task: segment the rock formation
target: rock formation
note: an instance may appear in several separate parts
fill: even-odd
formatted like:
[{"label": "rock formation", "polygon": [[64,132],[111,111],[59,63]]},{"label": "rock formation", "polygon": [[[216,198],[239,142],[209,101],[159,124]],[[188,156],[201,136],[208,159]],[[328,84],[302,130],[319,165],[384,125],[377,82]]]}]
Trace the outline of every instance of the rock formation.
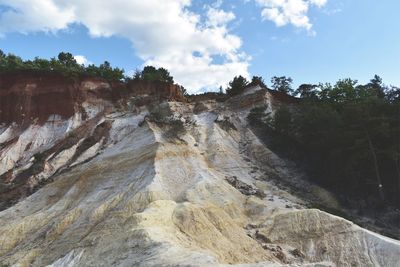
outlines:
[{"label": "rock formation", "polygon": [[[251,108],[267,104],[271,112],[285,100],[267,91],[257,89],[223,102],[204,99],[199,102],[187,102],[177,87],[161,83],[132,82],[127,84],[112,84],[92,78],[70,81],[54,76],[12,74],[0,77],[0,208],[0,264],[12,266],[294,266],[400,266],[400,242],[366,230],[346,220],[315,209],[308,209],[310,202],[292,194],[277,184],[279,180],[296,179],[296,171],[265,146],[248,127],[246,118]],[[338,205],[330,194],[320,189],[321,201],[329,201],[329,205]]]}]

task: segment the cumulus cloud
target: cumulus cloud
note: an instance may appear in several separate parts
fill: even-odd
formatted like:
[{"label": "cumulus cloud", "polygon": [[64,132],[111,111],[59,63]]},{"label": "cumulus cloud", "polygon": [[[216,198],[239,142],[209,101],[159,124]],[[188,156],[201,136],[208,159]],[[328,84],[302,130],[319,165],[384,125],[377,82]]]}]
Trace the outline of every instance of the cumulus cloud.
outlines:
[{"label": "cumulus cloud", "polygon": [[0,13],[0,34],[4,35],[5,33],[17,31],[18,32],[27,33],[39,30],[49,32],[55,32],[59,30],[67,28],[69,23],[73,22],[75,19],[74,11],[72,6],[67,6],[52,0],[41,0],[37,1],[25,0],[0,0],[0,5],[4,6],[6,10]]},{"label": "cumulus cloud", "polygon": [[93,63],[89,61],[85,56],[81,55],[75,55],[74,58],[78,64],[83,65],[88,65]]},{"label": "cumulus cloud", "polygon": [[319,7],[323,7],[325,4],[326,6],[327,0],[310,0],[310,4],[311,3]]},{"label": "cumulus cloud", "polygon": [[[131,41],[137,55],[147,64],[166,67],[174,76],[176,81],[182,84],[192,92],[199,90],[204,86],[213,87],[226,84],[234,75],[243,75],[248,76],[249,57],[244,54],[240,50],[242,42],[238,36],[231,33],[227,28],[227,24],[235,18],[234,13],[222,11],[218,6],[209,7],[204,19],[201,15],[188,11],[192,0],[117,0],[113,1],[103,0],[0,0],[0,5],[7,7],[0,15],[0,34],[5,34],[16,31],[26,33],[41,31],[54,32],[68,28],[72,24],[80,24],[87,27],[91,36],[96,37],[104,37],[119,36],[127,38]],[[215,63],[215,57],[222,59]]]},{"label": "cumulus cloud", "polygon": [[225,25],[229,22],[235,19],[235,16],[233,12],[226,12],[223,10],[218,9],[214,8],[209,8],[207,12],[208,21],[208,25],[216,27],[217,26],[221,26]]},{"label": "cumulus cloud", "polygon": [[312,29],[312,24],[308,16],[309,7],[314,6],[320,8],[326,5],[327,0],[255,0],[263,9],[261,14],[263,19],[272,21],[279,27],[291,24],[296,27],[305,29],[311,34],[316,34]]}]

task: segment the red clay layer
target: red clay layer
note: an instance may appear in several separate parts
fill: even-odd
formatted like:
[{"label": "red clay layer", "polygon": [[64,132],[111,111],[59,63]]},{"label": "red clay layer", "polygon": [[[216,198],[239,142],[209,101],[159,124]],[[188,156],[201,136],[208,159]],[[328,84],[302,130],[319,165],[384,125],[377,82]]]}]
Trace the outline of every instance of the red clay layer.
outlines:
[{"label": "red clay layer", "polygon": [[105,79],[90,77],[82,77],[74,79],[65,77],[61,74],[53,72],[33,71],[17,71],[13,72],[0,73],[0,123],[4,123],[8,124],[14,122],[18,124],[29,124],[36,120],[39,123],[43,123],[48,119],[50,115],[58,115],[64,118],[68,118],[72,116],[82,103],[90,99],[101,99],[113,102],[133,96],[144,95],[148,95],[155,99],[166,100],[185,101],[182,91],[175,85],[163,82],[131,81],[127,83],[119,82],[108,83]]}]

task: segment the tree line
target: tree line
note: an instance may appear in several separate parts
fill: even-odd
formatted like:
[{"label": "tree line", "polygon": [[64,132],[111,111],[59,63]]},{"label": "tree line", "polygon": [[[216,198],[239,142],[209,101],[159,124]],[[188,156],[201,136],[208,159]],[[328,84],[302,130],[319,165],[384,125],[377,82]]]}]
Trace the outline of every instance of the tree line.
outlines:
[{"label": "tree line", "polygon": [[6,54],[0,49],[0,72],[20,70],[54,71],[71,78],[76,78],[82,75],[100,77],[110,81],[128,81],[132,79],[136,80],[157,81],[161,81],[170,83],[174,83],[173,77],[170,75],[169,71],[164,68],[156,68],[152,66],[145,66],[142,71],[136,69],[136,71],[132,78],[125,75],[125,71],[117,67],[113,68],[109,62],[105,61],[98,66],[91,64],[87,65],[79,64],[71,53],[67,52],[62,52],[57,55],[59,56],[48,59],[44,59],[36,57],[32,60],[24,60],[20,57],[13,54]]}]

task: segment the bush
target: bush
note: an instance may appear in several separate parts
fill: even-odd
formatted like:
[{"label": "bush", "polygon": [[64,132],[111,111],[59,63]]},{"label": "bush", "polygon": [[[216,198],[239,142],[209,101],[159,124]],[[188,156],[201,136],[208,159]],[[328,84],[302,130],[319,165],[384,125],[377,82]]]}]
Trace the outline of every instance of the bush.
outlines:
[{"label": "bush", "polygon": [[165,130],[163,136],[168,139],[172,140],[177,139],[181,140],[180,137],[182,135],[186,132],[185,124],[181,119],[175,118],[171,114],[170,110],[157,107],[157,109],[151,112],[148,118],[148,120],[152,122],[157,124],[159,127],[164,129]]},{"label": "bush", "polygon": [[225,116],[222,120],[221,120],[217,118],[215,121],[223,130],[228,131],[233,130],[237,130],[237,129],[233,123],[228,119],[230,118]]},{"label": "bush", "polygon": [[170,119],[168,123],[168,129],[164,134],[165,137],[169,139],[180,139],[180,136],[184,134],[186,132],[184,124],[181,120],[177,119]]}]

